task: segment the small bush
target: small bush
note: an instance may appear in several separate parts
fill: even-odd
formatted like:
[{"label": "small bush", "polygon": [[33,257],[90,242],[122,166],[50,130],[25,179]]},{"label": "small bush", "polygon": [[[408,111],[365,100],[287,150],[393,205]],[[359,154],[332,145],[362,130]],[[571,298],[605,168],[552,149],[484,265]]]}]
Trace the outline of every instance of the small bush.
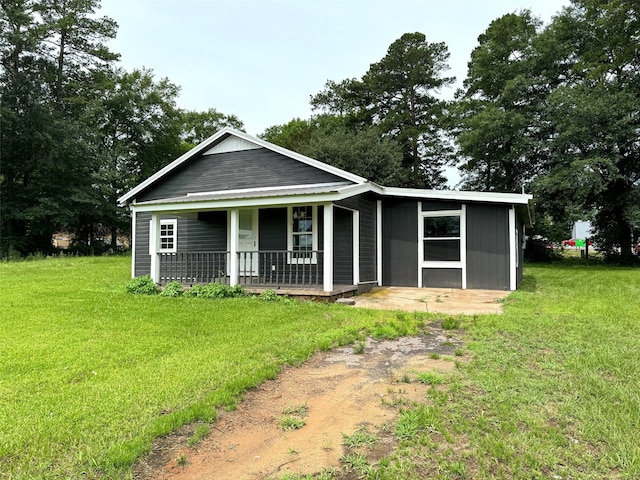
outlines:
[{"label": "small bush", "polygon": [[167,284],[164,288],[160,295],[170,297],[177,297],[182,296],[184,292],[183,290],[183,286],[179,281],[174,281]]},{"label": "small bush", "polygon": [[195,285],[184,293],[184,297],[193,297],[214,299],[219,298],[225,298],[242,297],[247,296],[247,293],[241,285],[236,285],[232,287],[228,285],[213,282],[206,285]]},{"label": "small bush", "polygon": [[155,295],[158,291],[157,286],[151,278],[150,275],[143,275],[132,279],[127,283],[126,288],[127,292],[134,294]]},{"label": "small bush", "polygon": [[264,291],[257,297],[261,300],[267,302],[279,301],[281,299],[280,298],[274,290],[269,289]]}]

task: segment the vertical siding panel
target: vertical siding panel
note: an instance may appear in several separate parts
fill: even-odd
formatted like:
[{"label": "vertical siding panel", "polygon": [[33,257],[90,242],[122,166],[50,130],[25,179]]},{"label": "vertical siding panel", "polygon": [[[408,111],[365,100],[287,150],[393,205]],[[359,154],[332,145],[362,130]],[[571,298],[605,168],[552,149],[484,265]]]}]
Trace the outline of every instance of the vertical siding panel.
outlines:
[{"label": "vertical siding panel", "polygon": [[336,202],[336,204],[360,211],[360,216],[359,225],[360,229],[359,234],[359,254],[360,282],[377,281],[377,264],[376,239],[377,232],[376,197],[371,194],[363,194]]},{"label": "vertical siding panel", "polygon": [[508,206],[498,205],[485,205],[467,204],[467,288],[509,290],[509,249]]},{"label": "vertical siding panel", "polygon": [[417,242],[418,232],[418,208],[415,200],[385,200],[383,202],[383,223],[382,227],[383,235],[383,284],[387,286],[411,286],[416,287],[418,283],[418,246]]},{"label": "vertical siding panel", "polygon": [[136,213],[136,232],[135,257],[134,276],[139,276],[149,274],[151,266],[151,258],[149,254],[149,236],[151,213]]},{"label": "vertical siding panel", "polygon": [[334,233],[333,237],[334,249],[333,267],[334,269],[334,285],[353,285],[353,212],[338,207],[334,209]]}]

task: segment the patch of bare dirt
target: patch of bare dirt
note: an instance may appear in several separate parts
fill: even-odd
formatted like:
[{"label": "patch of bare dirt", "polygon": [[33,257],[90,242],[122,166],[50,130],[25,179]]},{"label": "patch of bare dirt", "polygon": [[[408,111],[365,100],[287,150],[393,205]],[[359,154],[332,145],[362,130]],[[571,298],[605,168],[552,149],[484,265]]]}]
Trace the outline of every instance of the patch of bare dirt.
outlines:
[{"label": "patch of bare dirt", "polygon": [[[135,466],[134,477],[140,479],[184,480],[201,479],[232,480],[276,478],[287,473],[310,474],[329,469],[340,470],[340,457],[350,450],[343,445],[343,434],[350,435],[363,426],[378,437],[378,443],[365,453],[371,462],[390,454],[396,444],[395,439],[383,426],[391,425],[398,415],[397,405],[423,400],[428,387],[416,381],[416,372],[445,371],[454,368],[454,361],[432,358],[432,354],[452,355],[461,342],[433,324],[429,334],[390,341],[367,340],[364,353],[357,354],[353,345],[318,354],[299,367],[286,369],[276,378],[248,392],[234,412],[221,411],[208,436],[195,448],[186,447],[187,441],[193,433],[195,426],[186,426],[173,434],[156,441],[151,452]],[[284,410],[307,405],[306,425],[299,429],[285,432],[280,425]],[[187,465],[178,465],[179,456],[186,460]]]}]

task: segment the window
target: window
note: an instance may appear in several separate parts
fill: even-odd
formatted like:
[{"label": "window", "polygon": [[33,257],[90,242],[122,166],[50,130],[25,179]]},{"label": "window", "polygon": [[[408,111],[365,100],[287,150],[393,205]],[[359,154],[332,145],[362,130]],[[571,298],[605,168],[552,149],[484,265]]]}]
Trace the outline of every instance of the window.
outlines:
[{"label": "window", "polygon": [[316,263],[317,260],[315,252],[317,249],[317,206],[295,206],[289,208],[289,229],[288,250],[291,250],[290,259],[290,263]]},{"label": "window", "polygon": [[158,251],[165,253],[175,253],[177,249],[177,220],[161,220],[160,228],[159,243],[160,241]]},{"label": "window", "polygon": [[460,222],[460,215],[436,215],[434,216],[424,216],[423,221],[423,261],[461,261]]}]

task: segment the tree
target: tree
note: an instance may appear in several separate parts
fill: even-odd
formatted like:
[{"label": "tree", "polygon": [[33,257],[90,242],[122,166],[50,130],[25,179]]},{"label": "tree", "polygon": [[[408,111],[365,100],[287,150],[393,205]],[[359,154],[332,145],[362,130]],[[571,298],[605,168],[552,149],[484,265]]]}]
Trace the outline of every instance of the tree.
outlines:
[{"label": "tree", "polygon": [[558,134],[551,139],[550,145],[552,154],[545,177],[539,181],[537,191],[545,197],[557,215],[562,215],[566,205],[577,205],[586,211],[595,210],[594,226],[597,232],[596,239],[600,248],[610,253],[619,252],[627,262],[632,256],[632,238],[640,213],[640,143],[637,138],[640,127],[640,58],[638,44],[640,37],[640,5],[629,0],[573,0],[573,6],[566,9],[557,18],[550,33],[573,49],[558,61],[572,65],[569,81],[555,89],[548,97],[548,120],[558,126]]},{"label": "tree", "polygon": [[479,44],[472,52],[467,77],[464,82],[464,89],[457,93],[457,106],[458,120],[457,140],[460,154],[464,160],[460,167],[463,173],[463,188],[484,191],[517,192],[529,185],[540,169],[545,157],[545,147],[543,139],[547,132],[540,118],[540,110],[548,92],[549,83],[540,78],[537,68],[541,62],[541,57],[537,55],[536,44],[541,22],[528,11],[517,14],[509,14],[492,21],[487,30],[478,38]]},{"label": "tree", "polygon": [[376,183],[389,186],[398,185],[402,153],[400,146],[393,140],[382,137],[377,129],[372,127],[358,130],[351,129],[346,126],[344,117],[334,116],[320,116],[307,120],[295,119],[284,125],[278,125],[267,128],[261,136],[265,140],[363,177]]},{"label": "tree", "polygon": [[429,43],[422,33],[407,33],[391,44],[384,58],[371,66],[361,79],[348,79],[338,83],[328,80],[323,91],[311,98],[313,108],[329,114],[344,116],[349,127],[355,129],[374,126],[385,136],[395,140],[402,148],[403,185],[436,188],[444,187],[446,180],[442,174],[445,165],[450,164],[453,158],[453,151],[447,140],[444,120],[448,104],[434,96],[441,88],[452,83],[454,78],[442,76],[448,68],[447,62],[449,54],[445,43]]},{"label": "tree", "polygon": [[236,115],[226,115],[217,111],[215,108],[211,108],[202,112],[185,110],[181,112],[181,139],[189,145],[194,146],[205,140],[223,128],[230,127],[239,130],[244,131],[244,124]]},{"label": "tree", "polygon": [[[183,145],[180,136],[183,118],[175,103],[180,88],[165,78],[156,81],[152,71],[143,69],[130,72],[115,70],[106,78],[101,107],[95,122],[99,126],[98,143],[96,153],[100,161],[97,165],[96,198],[100,199],[98,218],[101,224],[107,227],[111,235],[112,246],[116,247],[116,238],[118,231],[128,231],[128,212],[117,204],[117,198],[189,149]],[[92,223],[83,225],[89,236],[94,232]]]},{"label": "tree", "polygon": [[609,252],[619,251],[625,258],[630,258],[633,231],[640,216],[640,145],[638,141],[640,101],[640,58],[637,41],[640,36],[640,7],[632,0],[572,0],[572,6],[565,9],[545,28],[528,12],[507,15],[493,22],[479,39],[480,44],[473,52],[464,91],[459,94],[459,121],[458,142],[466,160],[464,165],[466,185],[486,190],[518,191],[523,184],[532,189],[538,201],[538,211],[554,225],[568,225],[578,216],[593,216],[599,248]]},{"label": "tree", "polygon": [[[2,68],[0,72],[0,94],[3,100],[0,112],[1,157],[4,180],[0,194],[0,230],[2,237],[0,252],[15,250],[24,253],[50,250],[52,233],[72,223],[78,212],[90,205],[91,180],[90,151],[82,115],[87,106],[83,93],[89,90],[94,72],[115,58],[103,44],[115,34],[115,24],[107,19],[91,19],[98,2],[86,1],[39,2],[23,0],[12,2],[3,2],[0,6],[0,52]],[[76,30],[87,38],[83,41],[75,34]],[[100,25],[109,27],[100,31]]]}]

